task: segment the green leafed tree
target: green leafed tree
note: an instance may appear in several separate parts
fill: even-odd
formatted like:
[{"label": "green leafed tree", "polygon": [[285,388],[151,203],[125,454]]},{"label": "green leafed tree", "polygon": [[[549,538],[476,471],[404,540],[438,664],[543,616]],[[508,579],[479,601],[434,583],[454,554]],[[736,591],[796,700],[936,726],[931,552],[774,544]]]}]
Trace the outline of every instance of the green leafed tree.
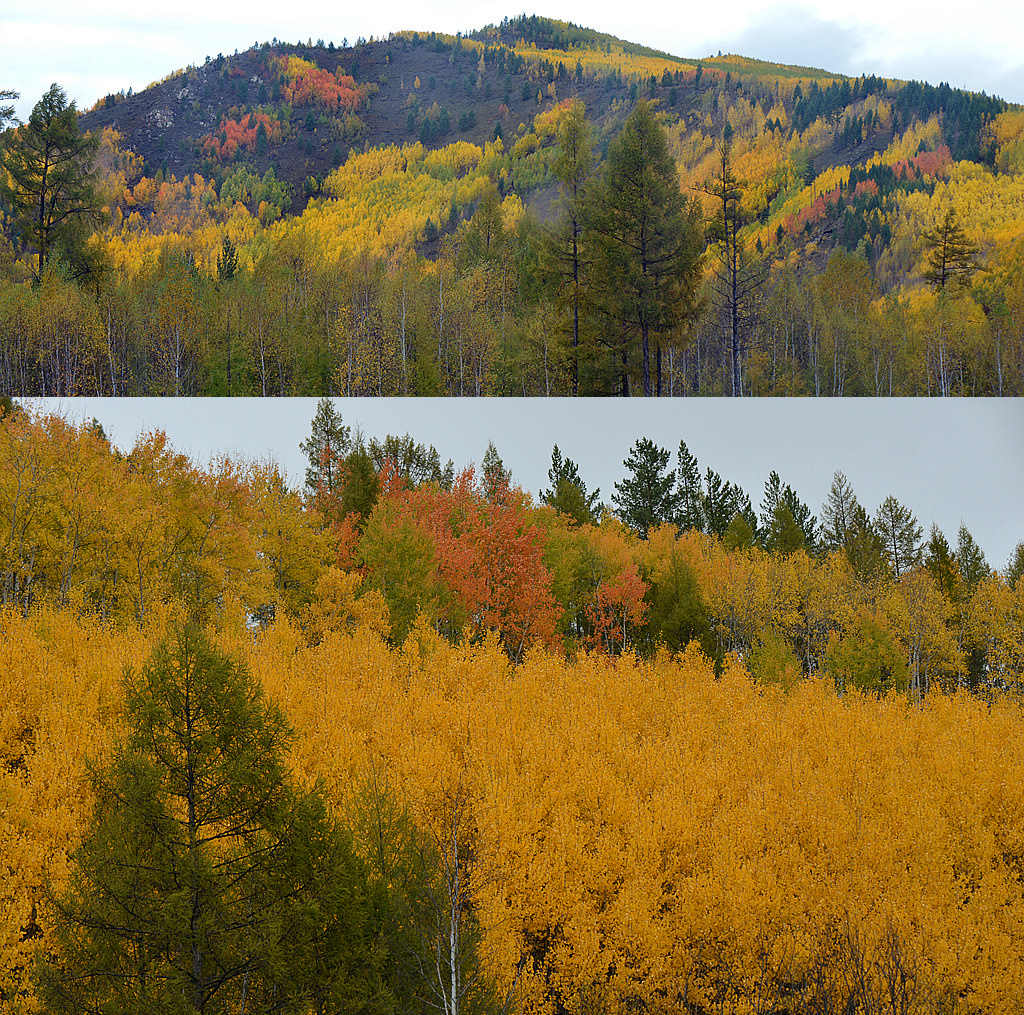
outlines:
[{"label": "green leafed tree", "polygon": [[736,514],[742,514],[753,534],[757,536],[757,520],[748,496],[738,485],[726,480],[716,471],[708,467],[705,471],[702,512],[706,532],[723,538]]},{"label": "green leafed tree", "polygon": [[821,511],[820,539],[822,544],[826,550],[835,550],[845,548],[850,537],[854,521],[854,513],[859,504],[850,482],[841,471],[837,471],[834,475],[831,487]]},{"label": "green leafed tree", "polygon": [[893,496],[889,495],[879,507],[875,517],[875,528],[879,535],[890,566],[897,580],[919,563],[922,555],[922,529],[913,513]]},{"label": "green leafed tree", "polygon": [[184,627],[157,648],[141,672],[125,676],[124,735],[111,762],[95,770],[96,807],[91,828],[74,856],[70,884],[54,901],[55,929],[38,967],[38,992],[46,1011],[73,1013],[223,1013],[290,1010],[388,1012],[364,896],[364,878],[351,843],[328,817],[322,799],[294,788],[284,759],[291,734],[281,712],[269,702],[247,669],[211,645],[195,628]]},{"label": "green leafed tree", "polygon": [[509,487],[511,480],[511,475],[505,467],[498,451],[493,442],[489,442],[482,461],[481,472],[485,497],[492,502],[498,500]]},{"label": "green leafed tree", "polygon": [[769,520],[764,529],[765,535],[765,546],[769,551],[784,554],[788,554],[807,547],[803,531],[795,519],[787,503],[780,499],[776,504]]},{"label": "green leafed tree", "polygon": [[4,88],[0,90],[0,133],[7,129],[7,127],[15,121],[15,108],[13,101],[19,99],[19,92],[9,89]]},{"label": "green leafed tree", "polygon": [[708,238],[711,242],[714,267],[711,286],[714,302],[722,319],[730,370],[730,391],[733,396],[743,395],[743,362],[750,340],[757,294],[764,283],[765,273],[761,265],[749,256],[740,234],[750,220],[744,209],[742,187],[732,168],[731,143],[727,135],[719,146],[720,160],[717,173],[713,174],[705,190],[715,204],[715,213],[708,227]]},{"label": "green leafed tree", "polygon": [[623,480],[616,483],[612,499],[620,518],[642,538],[646,538],[650,529],[664,523],[674,522],[678,512],[678,497],[675,473],[668,468],[670,453],[647,438],[640,438],[634,444],[624,462],[627,474]]},{"label": "green leafed tree", "polygon": [[679,503],[677,523],[681,531],[704,531],[705,523],[703,508],[703,494],[700,471],[696,457],[691,453],[685,442],[680,440],[677,459],[677,488],[679,496]]},{"label": "green leafed tree", "polygon": [[357,516],[357,523],[360,529],[373,510],[377,502],[380,491],[380,478],[371,456],[362,439],[358,437],[353,448],[345,459],[338,507],[342,518],[352,515]]},{"label": "green leafed tree", "polygon": [[1006,572],[1006,577],[1011,586],[1015,586],[1018,581],[1024,576],[1024,542],[1018,543],[1007,565]]},{"label": "green leafed tree", "polygon": [[669,152],[666,134],[649,102],[639,101],[609,149],[603,175],[593,189],[589,219],[595,242],[595,296],[603,321],[607,341],[619,365],[621,394],[628,395],[630,373],[638,366],[644,395],[662,394],[661,352],[663,341],[695,313],[702,242],[698,207],[682,197],[676,166]]},{"label": "green leafed tree", "polygon": [[983,552],[967,528],[962,524],[959,529],[955,559],[962,579],[966,586],[967,590],[972,591],[985,578],[991,573]]},{"label": "green leafed tree", "polygon": [[957,598],[960,577],[957,564],[945,535],[937,525],[933,525],[924,552],[924,563],[939,589],[948,600],[953,601]]},{"label": "green leafed tree", "polygon": [[307,495],[314,498],[319,493],[334,495],[340,487],[342,476],[340,464],[351,448],[351,429],[344,424],[331,399],[325,398],[319,400],[312,423],[310,436],[298,446],[307,459],[305,482]]},{"label": "green leafed tree", "polygon": [[557,135],[557,152],[552,170],[559,184],[561,197],[561,216],[546,238],[544,263],[560,310],[562,325],[568,331],[570,390],[573,395],[579,394],[582,351],[582,331],[585,276],[585,222],[587,189],[592,165],[590,130],[583,103],[578,99],[572,101],[559,124]]},{"label": "green leafed tree", "polygon": [[934,229],[924,232],[922,236],[925,246],[925,267],[923,276],[935,290],[942,292],[953,286],[967,286],[978,267],[976,256],[979,249],[967,237],[954,211],[949,209],[941,221]]},{"label": "green leafed tree", "polygon": [[869,583],[885,577],[889,566],[884,539],[867,512],[860,504],[855,504],[851,512],[851,519],[845,546],[846,555],[857,577],[864,583]]},{"label": "green leafed tree", "polygon": [[22,248],[36,255],[36,272],[40,277],[53,255],[60,255],[77,274],[87,269],[85,242],[89,227],[98,220],[99,202],[93,186],[93,161],[98,147],[96,138],[81,133],[76,108],[59,85],[53,84],[34,107],[27,123],[16,132],[3,149],[0,185],[11,214],[13,231]]},{"label": "green leafed tree", "polygon": [[540,501],[553,507],[560,513],[573,518],[579,524],[595,523],[598,514],[600,493],[599,489],[588,491],[585,483],[581,477],[576,462],[564,456],[556,444],[552,450],[551,465],[548,471],[549,488],[540,494]]}]

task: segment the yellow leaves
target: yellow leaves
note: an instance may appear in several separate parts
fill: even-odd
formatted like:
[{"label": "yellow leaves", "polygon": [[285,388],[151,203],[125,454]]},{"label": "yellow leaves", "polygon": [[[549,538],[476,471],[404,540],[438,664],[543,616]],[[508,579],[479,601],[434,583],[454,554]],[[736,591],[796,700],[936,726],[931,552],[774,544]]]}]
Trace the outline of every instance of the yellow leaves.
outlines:
[{"label": "yellow leaves", "polygon": [[316,642],[320,641],[330,632],[350,632],[361,627],[384,638],[390,633],[390,619],[387,604],[382,594],[375,589],[362,593],[362,577],[356,573],[342,571],[334,566],[324,570],[316,582],[312,600],[307,608],[306,623],[310,638]]},{"label": "yellow leaves", "polygon": [[[533,949],[516,997],[524,1013],[548,1013],[561,1000],[599,989],[613,1009],[631,999],[655,1011],[685,986],[691,998],[712,998],[726,989],[747,1000],[766,987],[765,971],[785,960],[796,974],[824,961],[840,976],[834,931],[851,926],[869,956],[894,928],[939,995],[969,992],[971,1009],[995,1015],[1024,1005],[1021,898],[1015,870],[1024,847],[1024,785],[1006,776],[1024,765],[1021,706],[1010,702],[929,696],[919,709],[900,697],[837,696],[820,681],[800,682],[788,694],[755,687],[735,659],[719,680],[694,646],[673,662],[582,655],[574,664],[536,648],[513,673],[494,640],[473,647],[448,645],[428,624],[415,624],[404,648],[389,650],[380,637],[382,613],[358,595],[358,579],[331,569],[321,577],[309,616],[323,626],[316,646],[282,620],[253,643],[240,627],[219,635],[240,652],[298,731],[291,761],[306,780],[321,779],[338,807],[371,768],[407,802],[420,823],[435,821],[456,786],[472,801],[478,847],[487,874],[476,903],[484,931],[483,958],[507,987],[523,949]],[[24,987],[23,967],[37,940],[21,941],[46,870],[60,881],[91,804],[82,759],[109,750],[122,666],[139,666],[158,632],[121,629],[42,610],[29,617],[0,613],[0,837],[10,863],[0,886],[0,966],[8,992]]]},{"label": "yellow leaves", "polygon": [[483,157],[483,150],[477,145],[464,141],[458,141],[441,148],[429,151],[423,158],[423,164],[432,175],[449,176],[460,176],[479,165]]},{"label": "yellow leaves", "polygon": [[987,128],[996,147],[995,158],[995,166],[1000,173],[1024,173],[1024,110],[1007,110],[996,117]]},{"label": "yellow leaves", "polygon": [[533,131],[525,134],[514,142],[511,149],[511,154],[515,157],[523,157],[532,153],[539,149],[539,142],[538,137]]}]

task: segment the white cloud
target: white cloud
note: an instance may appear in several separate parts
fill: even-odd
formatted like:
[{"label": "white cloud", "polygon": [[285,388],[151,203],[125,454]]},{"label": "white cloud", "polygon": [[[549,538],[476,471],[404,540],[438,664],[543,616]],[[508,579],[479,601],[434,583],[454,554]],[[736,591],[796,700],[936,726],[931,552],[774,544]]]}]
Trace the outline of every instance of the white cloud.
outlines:
[{"label": "white cloud", "polygon": [[[542,13],[583,24],[684,56],[703,56],[721,49],[834,69],[853,74],[874,72],[901,78],[916,77],[1000,93],[1024,102],[1024,75],[1019,46],[1024,33],[1024,8],[1008,0],[978,0],[967,7],[948,0],[866,0],[837,14],[834,3],[825,0],[785,1],[766,6],[756,0],[736,0],[730,5],[655,3],[631,6],[604,0],[566,0]],[[0,87],[14,87],[24,94],[20,107],[23,116],[53,78],[64,82],[81,105],[88,106],[105,92],[130,86],[137,89],[175,69],[219,52],[230,52],[276,36],[285,40],[379,36],[404,27],[453,31],[477,27],[516,12],[505,0],[472,3],[462,0],[440,4],[394,0],[386,5],[342,5],[320,1],[282,5],[279,0],[231,0],[173,15],[125,14],[122,0],[57,0],[46,7],[0,13]]]}]

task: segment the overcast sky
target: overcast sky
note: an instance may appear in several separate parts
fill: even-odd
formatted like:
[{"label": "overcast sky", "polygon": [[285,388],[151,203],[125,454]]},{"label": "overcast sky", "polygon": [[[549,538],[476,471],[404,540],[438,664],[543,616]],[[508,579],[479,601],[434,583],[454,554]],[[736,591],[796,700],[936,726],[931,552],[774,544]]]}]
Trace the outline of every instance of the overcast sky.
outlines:
[{"label": "overcast sky", "polygon": [[[865,73],[948,82],[1024,102],[1024,6],[1013,0],[976,0],[968,5],[947,0],[867,0],[838,4],[833,0],[788,0],[766,4],[759,0],[681,4],[659,0],[635,5],[607,0],[562,0],[530,11],[596,28],[685,57],[703,57],[721,50],[767,59],[821,67],[853,75]],[[214,4],[125,5],[124,0],[51,0],[46,5],[4,0],[0,14],[0,85],[21,91],[20,113],[23,118],[51,81],[59,81],[84,108],[100,96],[130,86],[137,90],[183,66],[276,37],[288,41],[381,36],[398,29],[456,31],[473,29],[520,12],[505,0],[450,0],[444,3],[401,0],[367,5],[309,0],[293,4],[274,0],[222,0]]]},{"label": "overcast sky", "polygon": [[[862,503],[871,511],[891,492],[913,509],[927,530],[936,521],[952,541],[964,521],[985,550],[991,566],[1003,568],[1024,530],[1024,400],[686,399],[671,400],[455,399],[337,399],[336,403],[345,422],[371,436],[409,433],[461,466],[481,460],[489,440],[494,442],[517,483],[535,494],[545,487],[553,443],[578,463],[585,482],[609,500],[629,447],[638,436],[647,436],[674,452],[683,438],[704,469],[708,464],[746,490],[757,508],[767,475],[774,467],[817,514],[836,470],[844,471]],[[158,428],[167,431],[175,446],[203,464],[223,451],[278,462],[297,486],[302,482],[305,464],[297,445],[307,435],[316,406],[315,399],[72,399],[36,399],[28,404],[76,419],[98,418],[115,444],[128,449],[139,433]]]}]

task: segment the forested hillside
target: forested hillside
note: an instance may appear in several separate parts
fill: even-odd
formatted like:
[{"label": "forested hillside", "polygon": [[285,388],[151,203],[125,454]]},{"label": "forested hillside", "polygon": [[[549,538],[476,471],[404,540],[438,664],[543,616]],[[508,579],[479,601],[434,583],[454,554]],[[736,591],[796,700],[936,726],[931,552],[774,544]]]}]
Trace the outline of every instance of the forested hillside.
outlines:
[{"label": "forested hillside", "polygon": [[540,506],[510,484],[497,452],[489,448],[480,474],[460,474],[412,438],[359,439],[323,405],[303,446],[310,462],[305,491],[291,489],[274,467],[222,460],[200,468],[152,433],[125,452],[111,447],[100,428],[12,410],[0,422],[0,1001],[3,1011],[343,1012],[483,1015],[619,1011],[711,1013],[1003,1013],[1024,1007],[1021,865],[1023,859],[1024,547],[997,573],[964,529],[954,550],[936,530],[926,544],[911,512],[890,497],[872,517],[839,476],[818,521],[777,475],[768,476],[760,517],[742,492],[680,448],[676,459],[640,438],[614,491],[615,517],[557,450]]},{"label": "forested hillside", "polygon": [[[1024,112],[1000,99],[938,85],[839,75],[734,56],[682,59],[561,22],[523,17],[461,37],[412,32],[342,45],[269,43],[177,72],[139,93],[111,95],[78,116],[58,89],[43,100],[28,124],[5,134],[4,248],[0,253],[0,389],[15,393],[432,394],[1020,394],[1024,389]],[[47,149],[69,186],[43,185],[38,153]],[[630,229],[657,235],[662,248],[642,258]]]}]

